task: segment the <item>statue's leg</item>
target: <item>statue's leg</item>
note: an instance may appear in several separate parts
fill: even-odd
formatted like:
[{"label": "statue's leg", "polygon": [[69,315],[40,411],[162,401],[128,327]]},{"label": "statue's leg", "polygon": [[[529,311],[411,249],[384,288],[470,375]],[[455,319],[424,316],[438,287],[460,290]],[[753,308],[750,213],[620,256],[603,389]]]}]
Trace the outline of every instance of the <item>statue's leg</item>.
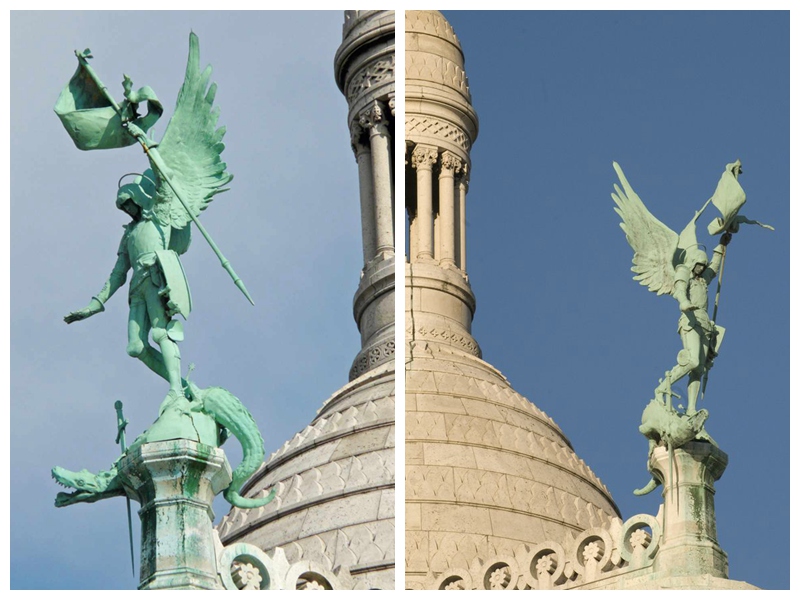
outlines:
[{"label": "statue's leg", "polygon": [[696,343],[694,350],[697,356],[697,365],[689,374],[687,416],[696,413],[696,405],[700,390],[703,376],[706,369],[706,359],[708,355],[709,343],[708,338],[703,331],[695,331]]},{"label": "statue's leg", "polygon": [[705,355],[703,341],[705,337],[702,332],[692,328],[691,332],[686,332],[684,341],[685,349],[689,356],[689,360],[686,366],[688,369],[689,381],[687,387],[687,407],[686,414],[691,415],[696,413],[696,404],[699,393]]},{"label": "statue's leg", "polygon": [[[685,376],[697,369],[700,363],[700,356],[701,340],[700,335],[694,328],[687,330],[681,330],[680,334],[683,344],[683,348],[678,354],[677,363],[661,383],[656,389],[656,394],[661,393],[667,393],[668,388],[673,385]],[[693,410],[696,399],[696,392],[693,398],[691,386],[688,391],[689,398],[688,403],[691,410]]]},{"label": "statue's leg", "polygon": [[144,292],[146,303],[147,316],[149,317],[151,328],[150,332],[154,340],[161,350],[161,355],[166,373],[166,378],[170,384],[170,393],[176,392],[178,397],[183,396],[181,377],[180,353],[176,341],[170,338],[168,327],[170,320],[167,315],[161,297],[156,286],[148,282]]},{"label": "statue's leg", "polygon": [[169,381],[168,372],[161,353],[150,345],[148,338],[151,326],[147,311],[146,302],[142,296],[138,295],[131,299],[128,324],[128,341],[127,352],[130,356],[138,358],[150,369],[165,380]]}]

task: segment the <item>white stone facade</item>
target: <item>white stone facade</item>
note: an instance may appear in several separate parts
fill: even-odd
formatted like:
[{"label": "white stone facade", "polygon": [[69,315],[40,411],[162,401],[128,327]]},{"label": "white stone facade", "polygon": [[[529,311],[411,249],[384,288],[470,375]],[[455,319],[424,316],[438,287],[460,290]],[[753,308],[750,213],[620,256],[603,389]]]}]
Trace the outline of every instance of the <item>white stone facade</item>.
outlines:
[{"label": "white stone facade", "polygon": [[[345,11],[343,41],[335,57],[335,78],[348,103],[348,124],[358,172],[362,223],[363,264],[353,310],[363,344],[349,372],[350,382],[326,401],[311,424],[273,453],[244,489],[248,497],[262,497],[275,486],[277,499],[263,508],[251,510],[233,509],[217,527],[225,548],[236,544],[280,558],[282,586],[303,589],[394,589],[395,427],[394,219],[392,210],[394,203],[394,11]],[[296,577],[300,564],[313,565],[305,579]]]},{"label": "white stone facade", "polygon": [[[470,333],[476,303],[467,275],[466,206],[471,147],[478,134],[478,118],[473,108],[460,45],[448,22],[436,11],[407,11],[406,16],[406,202],[409,244],[406,270],[406,587],[416,589],[467,589],[484,575],[468,575],[488,557],[514,557],[519,548],[591,529],[607,528],[620,516],[607,489],[575,453],[565,435],[549,417],[514,390],[500,372],[481,359],[480,347]],[[505,565],[518,565],[517,559],[505,558]]]}]

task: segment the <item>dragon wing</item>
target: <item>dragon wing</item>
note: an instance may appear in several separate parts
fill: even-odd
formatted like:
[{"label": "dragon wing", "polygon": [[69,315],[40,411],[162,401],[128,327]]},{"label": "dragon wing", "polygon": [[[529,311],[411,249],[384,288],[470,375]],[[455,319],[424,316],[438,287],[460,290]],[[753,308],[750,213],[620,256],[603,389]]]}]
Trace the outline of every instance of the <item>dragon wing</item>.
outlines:
[{"label": "dragon wing", "polygon": [[619,165],[615,161],[613,165],[622,185],[622,189],[615,183],[615,193],[610,194],[616,203],[615,211],[622,219],[620,226],[625,233],[628,242],[634,251],[632,271],[637,274],[632,278],[659,295],[672,293],[675,279],[675,265],[679,236],[650,213],[628,182]]},{"label": "dragon wing", "polygon": [[[157,146],[159,155],[166,166],[166,174],[178,189],[189,210],[195,218],[206,208],[216,194],[228,190],[222,187],[232,180],[233,176],[226,172],[227,165],[219,159],[224,147],[222,140],[225,133],[225,127],[216,128],[220,108],[213,105],[217,87],[215,83],[209,84],[211,73],[211,65],[200,71],[198,38],[193,31],[190,35],[189,54],[184,82],[179,93],[175,110],[162,140]],[[158,177],[158,203],[155,210],[164,222],[176,229],[183,229],[191,220],[189,215],[168,184]]]}]

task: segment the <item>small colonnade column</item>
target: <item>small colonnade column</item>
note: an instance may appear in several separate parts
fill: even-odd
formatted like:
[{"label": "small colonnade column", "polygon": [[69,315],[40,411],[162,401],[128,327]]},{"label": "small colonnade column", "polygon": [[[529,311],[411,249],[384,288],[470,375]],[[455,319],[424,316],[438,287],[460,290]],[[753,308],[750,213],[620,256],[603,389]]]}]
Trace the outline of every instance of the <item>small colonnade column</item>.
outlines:
[{"label": "small colonnade column", "polygon": [[[453,267],[466,271],[466,195],[468,187],[468,163],[452,152],[431,145],[415,144],[411,149],[411,167],[415,170],[416,192],[407,192],[407,208],[409,216],[409,262],[438,261],[442,267]],[[438,177],[434,186],[434,169]]]},{"label": "small colonnade column", "polygon": [[[394,195],[394,180],[392,168],[392,137],[385,104],[375,101],[369,108],[359,114],[357,120],[351,123],[351,142],[358,166],[362,222],[362,240],[364,264],[366,265],[380,255],[394,254],[394,221],[393,217]],[[393,98],[390,98],[388,107],[393,116]]]}]

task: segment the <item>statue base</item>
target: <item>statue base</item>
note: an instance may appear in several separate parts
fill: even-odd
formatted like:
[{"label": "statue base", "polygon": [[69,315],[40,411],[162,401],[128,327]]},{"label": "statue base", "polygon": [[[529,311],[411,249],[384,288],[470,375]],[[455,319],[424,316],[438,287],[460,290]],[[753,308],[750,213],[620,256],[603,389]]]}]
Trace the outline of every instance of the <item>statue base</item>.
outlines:
[{"label": "statue base", "polygon": [[222,449],[185,439],[175,439],[144,444],[130,451],[119,463],[119,478],[128,496],[142,504],[139,513],[142,525],[140,580],[139,589],[223,589],[218,576],[213,529],[214,516],[212,506],[215,496],[231,483],[231,469]]},{"label": "statue base", "polygon": [[728,562],[727,555],[718,544],[714,502],[714,484],[722,475],[728,463],[728,455],[710,442],[693,441],[684,444],[671,452],[662,446],[656,447],[649,458],[649,466],[652,472],[656,473],[664,484],[663,499],[662,543],[655,561],[655,572],[677,576],[706,576],[728,578]]}]

